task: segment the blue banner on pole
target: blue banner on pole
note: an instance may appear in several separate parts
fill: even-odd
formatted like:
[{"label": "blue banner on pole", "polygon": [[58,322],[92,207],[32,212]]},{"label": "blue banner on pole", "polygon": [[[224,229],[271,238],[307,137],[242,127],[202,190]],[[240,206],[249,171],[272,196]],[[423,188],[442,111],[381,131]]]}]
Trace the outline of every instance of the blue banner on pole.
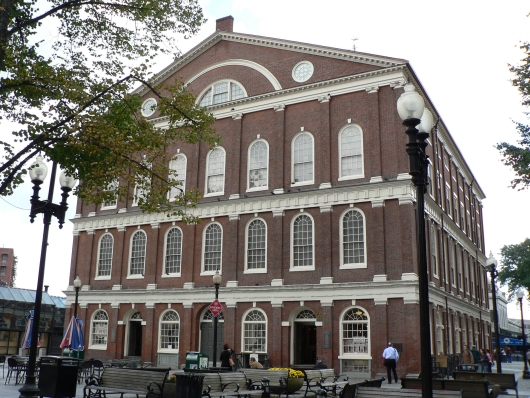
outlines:
[{"label": "blue banner on pole", "polygon": [[[501,346],[505,345],[510,346],[522,346],[522,341],[523,340],[514,338],[508,337],[500,337],[499,340],[499,342]],[[496,340],[494,339],[493,338],[493,342],[494,346],[496,344]]]}]

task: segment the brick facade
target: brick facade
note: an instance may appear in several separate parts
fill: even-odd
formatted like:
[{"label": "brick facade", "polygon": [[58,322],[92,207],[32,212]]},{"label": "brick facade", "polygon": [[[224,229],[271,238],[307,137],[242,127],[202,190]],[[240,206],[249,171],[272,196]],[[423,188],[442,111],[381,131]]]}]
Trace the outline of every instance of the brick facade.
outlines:
[{"label": "brick facade", "polygon": [[[203,221],[197,225],[185,225],[177,218],[143,214],[130,203],[118,203],[115,209],[104,210],[79,201],[75,220],[71,280],[78,274],[85,285],[80,295],[81,316],[85,321],[89,357],[114,358],[139,354],[145,362],[184,364],[186,351],[204,350],[206,306],[214,299],[213,272],[204,271],[204,231],[215,222],[222,230],[222,247],[220,300],[224,306],[224,340],[238,352],[250,353],[244,330],[248,314],[256,310],[264,316],[266,339],[254,344],[269,355],[272,365],[308,364],[321,354],[334,369],[367,376],[384,371],[379,358],[388,340],[403,344],[398,373],[419,372],[419,326],[415,229],[414,190],[408,173],[407,138],[395,107],[406,81],[412,81],[438,120],[438,114],[406,61],[336,49],[241,34],[232,32],[233,18],[219,20],[217,32],[165,70],[158,80],[184,79],[196,94],[204,94],[211,85],[221,81],[237,82],[247,94],[244,98],[212,105],[216,131],[223,137],[220,146],[225,152],[224,193],[204,196],[195,212]],[[464,343],[489,346],[490,327],[486,283],[481,200],[485,197],[442,121],[430,136],[432,194],[426,197],[432,340],[433,353],[460,353]],[[176,143],[167,149],[171,155],[186,155],[186,188],[206,189],[208,146]],[[352,178],[341,176],[341,132],[350,125],[362,131],[362,173]],[[363,219],[364,260],[354,264],[343,264],[343,216],[352,210]],[[304,269],[293,265],[293,223],[301,214],[312,221],[313,263]],[[308,183],[293,182],[293,142],[299,134],[310,134],[313,145],[313,179]],[[266,268],[247,270],[248,226],[255,219],[266,225]],[[267,143],[267,179],[265,189],[248,189],[249,149],[257,139]],[[168,273],[165,266],[167,232],[177,226],[182,234],[181,271],[177,274]],[[180,323],[178,350],[173,346],[161,350],[159,324],[168,309],[176,311]],[[131,238],[139,229],[147,235],[144,274],[130,275]],[[111,276],[97,276],[102,236],[107,233],[113,237]],[[91,337],[94,314],[102,310],[108,316],[106,344],[92,345]],[[314,72],[308,80],[298,83],[293,77],[293,67],[303,60],[311,62]],[[464,222],[446,200],[463,205],[466,215]],[[134,336],[141,337],[141,350],[134,349]],[[152,117],[155,124],[165,125],[156,112]],[[367,338],[367,349],[355,337]]]}]

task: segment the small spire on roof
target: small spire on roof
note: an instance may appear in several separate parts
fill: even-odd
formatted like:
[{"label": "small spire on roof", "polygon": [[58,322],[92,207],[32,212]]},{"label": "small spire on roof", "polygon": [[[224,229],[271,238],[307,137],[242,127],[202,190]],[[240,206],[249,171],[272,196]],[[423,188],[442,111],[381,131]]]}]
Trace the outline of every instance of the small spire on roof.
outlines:
[{"label": "small spire on roof", "polygon": [[354,36],[351,40],[353,41],[353,45],[352,50],[355,51],[356,51],[356,41],[360,39]]}]

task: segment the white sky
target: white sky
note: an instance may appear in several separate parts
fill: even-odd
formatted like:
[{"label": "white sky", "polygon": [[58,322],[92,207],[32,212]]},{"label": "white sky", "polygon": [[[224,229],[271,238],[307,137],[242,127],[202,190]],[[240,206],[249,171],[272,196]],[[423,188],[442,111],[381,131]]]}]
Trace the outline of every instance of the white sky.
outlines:
[{"label": "white sky", "polygon": [[[447,0],[443,2],[395,0],[363,1],[353,0],[301,1],[199,0],[209,21],[203,27],[199,35],[188,41],[180,41],[181,50],[186,51],[214,32],[216,19],[231,15],[235,18],[234,31],[348,49],[352,48],[352,38],[357,36],[357,51],[408,59],[486,195],[484,202],[486,250],[498,258],[501,246],[520,243],[529,236],[530,212],[524,211],[530,200],[530,192],[513,190],[508,186],[514,174],[500,162],[500,156],[494,146],[499,141],[515,142],[519,139],[511,119],[525,121],[518,92],[511,84],[507,63],[517,63],[524,56],[517,44],[530,38],[530,3],[526,0],[514,0],[486,3],[475,0],[461,1]],[[34,289],[36,285],[42,235],[42,217],[38,218],[32,226],[29,222],[29,201],[32,184],[28,183],[7,200],[9,204],[0,197],[0,246],[13,248],[19,260],[16,287]],[[60,231],[55,219],[51,225],[44,283],[50,286],[50,293],[59,295],[67,288],[72,244],[72,226],[68,221]],[[508,316],[519,318],[519,310],[511,303]],[[160,69],[169,63],[161,59]],[[44,183],[42,192],[47,192],[48,182]],[[72,219],[74,212],[72,208],[67,215]]]}]

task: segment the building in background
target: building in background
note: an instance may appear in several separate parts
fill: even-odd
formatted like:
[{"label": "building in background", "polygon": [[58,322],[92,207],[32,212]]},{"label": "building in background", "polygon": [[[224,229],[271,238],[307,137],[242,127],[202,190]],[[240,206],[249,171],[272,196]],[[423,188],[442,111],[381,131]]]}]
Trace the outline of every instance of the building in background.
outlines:
[{"label": "building in background", "polygon": [[14,254],[14,250],[10,248],[0,248],[0,286],[14,287],[14,285],[16,274],[17,257]]},{"label": "building in background", "polygon": [[[0,287],[0,355],[26,355],[26,350],[22,347],[28,320],[29,311],[34,309],[35,303],[35,291],[31,290],[5,287]],[[39,353],[49,355],[61,355],[60,345],[62,338],[65,319],[65,298],[50,296],[47,291],[43,291],[42,300],[40,327],[40,348]]]},{"label": "building in background", "polygon": [[[215,128],[223,140],[216,148],[175,142],[167,148],[185,189],[198,188],[205,194],[197,208],[190,210],[203,221],[197,225],[184,225],[179,218],[141,213],[135,202],[113,202],[98,206],[78,202],[75,220],[70,285],[78,274],[84,285],[79,295],[79,316],[86,322],[87,356],[105,359],[134,356],[163,365],[183,365],[186,351],[200,351],[211,355],[213,338],[212,315],[208,307],[214,298],[213,274],[218,271],[223,275],[218,299],[225,305],[219,321],[218,354],[225,341],[238,353],[268,355],[272,366],[315,364],[317,354],[338,371],[363,378],[384,371],[379,357],[389,340],[402,352],[397,371],[401,374],[420,371],[420,334],[415,209],[415,192],[409,173],[405,131],[395,105],[407,82],[413,83],[437,121],[428,145],[431,182],[426,200],[432,354],[460,354],[464,344],[491,347],[491,327],[485,264],[482,204],[484,194],[419,79],[407,60],[233,32],[233,17],[218,19],[216,32],[162,71],[157,78],[158,83],[182,79],[216,118]],[[153,107],[157,99],[142,88],[138,90],[145,100],[141,114],[162,129],[167,123]],[[72,285],[67,291],[69,312],[75,296]]]}]

